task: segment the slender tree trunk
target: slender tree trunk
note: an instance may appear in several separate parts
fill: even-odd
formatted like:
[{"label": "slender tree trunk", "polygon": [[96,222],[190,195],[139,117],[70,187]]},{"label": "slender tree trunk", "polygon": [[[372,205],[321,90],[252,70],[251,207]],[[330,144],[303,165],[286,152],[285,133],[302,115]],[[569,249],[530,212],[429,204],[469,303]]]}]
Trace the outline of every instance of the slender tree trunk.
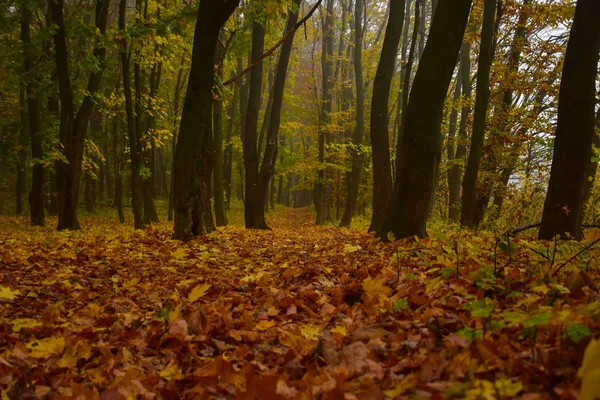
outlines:
[{"label": "slender tree trunk", "polygon": [[[119,132],[118,128],[119,124],[119,120],[117,116],[114,116],[112,122],[112,135],[113,157],[113,171],[115,179],[114,204],[117,209],[119,220],[121,224],[125,223],[122,200],[123,196],[123,188],[121,171],[121,167],[123,158],[119,143]],[[118,83],[117,85],[116,91],[118,91]]]},{"label": "slender tree trunk", "polygon": [[374,82],[370,121],[370,129],[373,157],[373,213],[369,231],[376,231],[381,228],[392,193],[392,182],[388,122],[389,94],[395,67],[399,42],[402,32],[404,18],[405,0],[390,0],[390,14],[384,37],[384,41]]},{"label": "slender tree trunk", "polygon": [[[401,113],[401,121],[398,128],[398,136],[396,144],[396,160],[399,159],[402,151],[402,138],[404,133],[405,125],[406,108],[408,104],[408,100],[410,92],[410,86],[412,75],[412,71],[414,63],[418,35],[421,28],[421,20],[420,16],[421,10],[420,3],[424,0],[416,0],[415,5],[415,18],[411,41],[411,46],[409,52],[408,59],[401,72],[402,82],[402,96],[399,100],[399,109]],[[396,161],[396,177],[397,175],[398,162]]]},{"label": "slender tree trunk", "polygon": [[176,154],[177,132],[179,124],[179,103],[181,95],[181,91],[184,81],[184,69],[185,55],[182,55],[175,88],[173,104],[173,129],[172,152],[171,179],[169,198],[168,221],[173,221],[174,205],[174,191],[175,173],[174,175]]},{"label": "slender tree trunk", "polygon": [[356,88],[356,124],[352,140],[354,148],[352,152],[352,168],[349,176],[348,185],[348,196],[343,216],[340,223],[341,227],[350,227],[352,218],[356,209],[360,185],[363,159],[360,149],[362,145],[364,133],[365,115],[365,96],[363,72],[362,61],[362,42],[364,38],[362,23],[363,14],[364,12],[362,0],[356,0],[354,14],[355,33],[354,38],[354,53],[353,57]]},{"label": "slender tree trunk", "polygon": [[397,239],[415,236],[426,237],[426,225],[434,200],[442,149],[441,128],[444,104],[467,24],[472,0],[445,0],[440,2],[431,28],[429,38],[416,74],[407,108],[405,129],[394,195],[382,227],[377,236],[385,240],[391,231]]},{"label": "slender tree trunk", "polygon": [[[53,33],[57,76],[61,106],[60,129],[60,140],[66,162],[62,161],[57,161],[57,176],[59,204],[58,230],[69,229],[81,229],[77,217],[77,210],[79,195],[79,185],[81,174],[84,144],[89,122],[94,106],[94,98],[100,87],[102,79],[106,49],[100,42],[95,45],[94,56],[100,68],[90,74],[86,92],[78,112],[75,112],[74,99],[69,67],[69,61],[63,7],[64,0],[51,1],[49,6],[52,18],[57,27]],[[106,29],[108,17],[109,0],[96,0],[95,26],[103,37],[106,33]]]},{"label": "slender tree trunk", "polygon": [[[241,79],[234,85],[233,97],[228,111],[229,117],[229,121],[227,130],[226,145],[224,155],[223,176],[226,204],[226,208],[230,209],[232,190],[232,176],[233,168],[232,170],[233,158],[233,145],[232,141],[233,135],[233,131],[237,117],[237,111],[239,107],[240,90],[242,83]],[[241,58],[238,58],[238,64],[237,75],[243,70]]]},{"label": "slender tree trunk", "polygon": [[[213,109],[213,127],[214,131],[213,144],[213,172],[214,194],[214,203],[216,226],[225,226],[228,224],[226,212],[224,188],[223,175],[223,100],[219,92],[219,98],[214,102]],[[223,77],[223,68],[222,64],[225,50],[220,42],[224,39],[224,32],[220,31],[221,40],[218,41],[215,52],[215,65],[217,65],[217,73],[221,82]]]},{"label": "slender tree trunk", "polygon": [[449,194],[448,203],[448,215],[450,220],[457,223],[460,215],[460,174],[457,179],[457,176],[455,172],[456,164],[456,146],[457,140],[456,136],[458,116],[458,106],[460,101],[462,88],[462,81],[460,71],[457,75],[456,83],[453,100],[450,107],[452,107],[449,120],[449,125],[447,151],[449,167],[447,171],[447,177]]},{"label": "slender tree trunk", "polygon": [[594,109],[596,100],[595,93],[595,84],[598,74],[598,64],[600,51],[600,4],[597,0],[578,0],[565,58],[559,97],[558,123],[556,132],[550,180],[545,201],[541,225],[538,239],[551,239],[556,235],[569,235],[574,238],[580,238],[580,226],[583,218],[584,204],[584,189],[591,156],[593,138],[595,130]]},{"label": "slender tree trunk", "polygon": [[214,83],[214,56],[219,33],[223,26],[239,4],[239,0],[228,0],[217,2],[202,1],[199,6],[194,37],[190,75],[182,114],[176,153],[175,170],[175,216],[174,239],[185,240],[194,236],[207,234],[215,229],[210,202],[212,167],[211,142],[213,134],[212,130],[213,104],[212,92]]},{"label": "slender tree trunk", "polygon": [[327,0],[325,14],[323,21],[323,44],[321,60],[322,68],[322,94],[321,109],[319,115],[318,161],[319,163],[318,176],[315,188],[316,224],[321,225],[325,224],[329,219],[329,208],[326,184],[325,151],[328,133],[327,127],[332,109],[332,97],[333,57],[333,22],[334,0]]},{"label": "slender tree trunk", "polygon": [[484,11],[477,77],[477,81],[474,122],[470,149],[462,187],[463,191],[461,219],[461,225],[470,228],[474,228],[476,224],[476,206],[477,194],[476,189],[478,173],[483,152],[488,105],[490,93],[490,71],[493,58],[494,31],[497,0],[484,0]]},{"label": "slender tree trunk", "polygon": [[[258,120],[260,109],[260,103],[262,87],[262,78],[263,64],[259,63],[250,73],[249,82],[249,92],[246,117],[245,130],[243,138],[243,152],[245,176],[245,205],[244,212],[246,228],[253,229],[267,229],[268,227],[264,219],[264,194],[258,186],[259,161],[258,138]],[[261,57],[264,52],[265,27],[259,22],[255,21],[252,26],[252,63],[254,63]]]},{"label": "slender tree trunk", "polygon": [[19,103],[20,121],[20,131],[19,144],[20,148],[17,155],[16,174],[16,215],[22,215],[24,211],[23,206],[23,200],[26,184],[26,162],[27,164],[26,150],[28,130],[27,115],[27,103],[25,90],[21,86],[20,90]]},{"label": "slender tree trunk", "polygon": [[[131,51],[127,47],[127,45],[123,45],[120,50],[122,71],[123,86],[126,108],[127,131],[129,140],[131,168],[131,180],[132,202],[135,229],[143,229],[145,225],[143,217],[142,200],[142,182],[140,173],[141,167],[141,155],[139,151],[139,145],[140,139],[138,136],[139,131],[136,127],[136,116],[134,116],[134,101],[132,97],[132,92],[129,63]],[[120,0],[119,9],[119,30],[124,32],[126,27],[126,0]],[[135,106],[137,110],[140,107],[136,105]]]}]

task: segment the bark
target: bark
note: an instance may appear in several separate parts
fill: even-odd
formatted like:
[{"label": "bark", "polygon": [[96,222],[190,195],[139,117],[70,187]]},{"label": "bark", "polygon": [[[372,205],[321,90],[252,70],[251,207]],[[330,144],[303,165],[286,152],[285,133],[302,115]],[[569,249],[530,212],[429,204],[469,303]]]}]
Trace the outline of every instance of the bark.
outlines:
[{"label": "bark", "polygon": [[28,141],[27,136],[28,134],[26,100],[26,94],[22,87],[20,89],[19,103],[20,113],[20,131],[19,144],[20,148],[17,155],[16,172],[16,214],[21,216],[24,211],[23,208],[23,200],[26,183],[26,164],[27,160],[26,153],[26,146]]},{"label": "bark", "polygon": [[405,0],[390,0],[390,13],[384,37],[384,41],[374,82],[370,121],[370,131],[372,147],[373,169],[373,212],[369,231],[376,231],[381,228],[392,193],[392,181],[388,125],[389,92],[395,68],[399,42],[402,32],[404,18]]},{"label": "bark", "polygon": [[178,127],[179,105],[181,95],[181,91],[184,81],[184,69],[185,55],[182,55],[180,67],[178,72],[174,94],[173,107],[173,129],[172,152],[171,179],[169,198],[168,221],[173,221],[174,207],[174,188],[175,176],[174,172],[175,168],[177,133]]},{"label": "bark", "polygon": [[207,234],[215,229],[210,202],[212,167],[211,144],[213,134],[212,129],[213,102],[212,93],[214,82],[214,62],[215,50],[220,30],[239,4],[239,0],[228,0],[220,2],[200,1],[195,30],[189,80],[182,114],[176,153],[175,168],[175,214],[174,239],[187,240],[194,236]]},{"label": "bark", "polygon": [[[143,217],[142,190],[142,181],[140,173],[141,169],[140,137],[137,135],[142,132],[136,127],[139,126],[137,118],[134,114],[134,106],[139,114],[140,112],[138,102],[134,105],[131,83],[130,70],[130,51],[125,43],[120,49],[123,87],[126,107],[126,116],[127,134],[129,139],[130,157],[132,204],[134,219],[134,229],[144,229],[145,225]],[[124,32],[126,27],[126,0],[120,0],[119,9],[119,30]],[[139,72],[135,72],[134,84],[138,84]],[[139,87],[136,91],[136,97],[138,97]]]},{"label": "bark", "polygon": [[[226,204],[226,208],[229,209],[231,204],[232,184],[232,176],[233,168],[232,170],[233,158],[233,145],[232,141],[233,135],[233,131],[237,117],[237,111],[239,107],[240,91],[242,82],[241,80],[236,83],[233,92],[233,97],[228,111],[229,117],[229,121],[227,131],[225,153],[224,151],[223,176]],[[242,71],[242,62],[241,58],[238,58],[238,71]]]},{"label": "bark", "polygon": [[[123,189],[121,171],[122,160],[123,160],[121,148],[120,150],[119,129],[118,131],[119,123],[118,116],[114,116],[112,123],[112,136],[113,158],[113,169],[115,180],[114,200],[114,204],[117,209],[119,220],[121,224],[125,223],[122,200],[123,196]],[[116,89],[118,92],[118,83]]]},{"label": "bark", "polygon": [[385,240],[390,232],[398,239],[415,236],[425,237],[427,220],[434,201],[442,149],[441,128],[444,104],[467,24],[472,0],[445,0],[439,4],[430,32],[429,38],[416,74],[407,109],[405,129],[394,195],[382,227],[377,236]]},{"label": "bark", "polygon": [[317,181],[315,187],[316,225],[324,225],[329,219],[329,205],[326,184],[325,151],[328,133],[327,127],[332,109],[332,90],[333,84],[332,80],[333,72],[333,24],[334,0],[327,0],[325,14],[323,22],[323,45],[321,61],[322,67],[322,90],[321,109],[319,115],[318,161],[319,165]]},{"label": "bark", "polygon": [[[81,174],[84,143],[88,127],[88,123],[94,108],[94,97],[100,88],[104,67],[106,49],[99,43],[95,44],[94,55],[100,68],[90,74],[85,95],[78,111],[75,111],[73,91],[70,75],[67,41],[63,11],[64,0],[51,1],[49,5],[52,18],[57,27],[53,34],[54,40],[56,68],[61,107],[59,132],[64,157],[67,162],[57,161],[57,178],[59,209],[58,222],[58,230],[69,229],[81,229],[77,217],[77,210],[79,195],[79,185]],[[95,26],[103,37],[106,33],[109,4],[110,0],[96,0]]]},{"label": "bark", "polygon": [[[583,190],[583,204],[589,207],[589,200],[591,196],[592,188],[597,172],[598,166],[598,162],[595,158],[593,153],[588,164],[587,174],[587,178]],[[596,150],[600,149],[600,109],[597,110],[595,123],[596,127],[596,131],[593,137],[593,145]]]},{"label": "bark", "polygon": [[448,216],[451,221],[458,222],[460,214],[460,169],[457,180],[456,168],[457,156],[456,158],[457,137],[456,139],[458,116],[458,105],[461,97],[462,87],[462,78],[459,70],[457,77],[453,100],[451,104],[452,108],[449,119],[449,124],[447,152],[449,167],[447,171],[448,191]]},{"label": "bark", "polygon": [[365,96],[363,72],[362,61],[362,42],[364,38],[362,23],[362,16],[364,12],[362,0],[356,0],[354,18],[355,24],[354,47],[354,53],[353,57],[356,88],[356,124],[353,135],[352,142],[354,149],[352,153],[352,167],[348,181],[348,195],[346,205],[343,216],[340,223],[340,227],[350,227],[352,218],[356,209],[361,178],[361,174],[363,159],[360,149],[363,141],[364,134],[365,112]]},{"label": "bark", "polygon": [[497,0],[485,0],[478,68],[474,120],[469,154],[462,185],[462,201],[461,224],[466,227],[473,229],[476,225],[476,206],[477,196],[476,187],[478,174],[483,153],[489,96],[490,96],[490,72],[493,59],[494,30],[497,5]]},{"label": "bark", "polygon": [[[410,84],[412,76],[412,71],[414,63],[417,40],[420,27],[420,19],[421,8],[418,4],[423,0],[417,0],[415,3],[415,19],[411,41],[411,45],[406,63],[403,67],[401,73],[402,95],[399,99],[399,110],[401,114],[400,123],[398,127],[398,136],[396,144],[396,160],[400,157],[402,149],[402,139],[405,126],[405,121],[406,109],[410,92]],[[398,164],[396,161],[396,177],[397,173]],[[405,34],[407,34],[407,29],[405,29]]]},{"label": "bark", "polygon": [[[214,194],[214,203],[216,226],[225,226],[228,224],[225,205],[223,175],[223,124],[222,120],[223,116],[223,100],[219,92],[219,98],[214,102],[213,109],[213,120],[214,134],[213,143],[214,147],[213,152],[213,172]],[[223,72],[222,60],[224,56],[224,50],[219,40],[215,53],[215,65],[219,65],[217,73],[221,81],[224,73]],[[220,38],[224,37],[223,31],[221,31]]]},{"label": "bark", "polygon": [[542,217],[542,222],[539,233],[539,239],[551,239],[556,235],[569,235],[574,238],[581,237],[580,227],[584,212],[584,190],[595,128],[594,114],[595,110],[595,84],[598,72],[597,68],[600,53],[600,4],[597,0],[578,0],[565,58],[559,97],[558,121],[556,133],[551,174]]}]

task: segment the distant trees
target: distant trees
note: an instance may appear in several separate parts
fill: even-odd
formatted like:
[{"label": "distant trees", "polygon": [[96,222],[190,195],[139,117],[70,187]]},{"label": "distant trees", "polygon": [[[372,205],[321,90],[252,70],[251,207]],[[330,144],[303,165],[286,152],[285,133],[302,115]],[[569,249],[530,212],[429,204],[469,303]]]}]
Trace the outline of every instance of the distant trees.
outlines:
[{"label": "distant trees", "polygon": [[581,234],[580,227],[583,217],[585,195],[584,190],[588,176],[588,166],[592,155],[591,151],[595,128],[596,80],[598,76],[598,64],[600,52],[600,3],[596,0],[578,0],[565,58],[559,97],[558,116],[551,172],[539,234],[539,239],[550,239],[557,235],[579,238]]}]

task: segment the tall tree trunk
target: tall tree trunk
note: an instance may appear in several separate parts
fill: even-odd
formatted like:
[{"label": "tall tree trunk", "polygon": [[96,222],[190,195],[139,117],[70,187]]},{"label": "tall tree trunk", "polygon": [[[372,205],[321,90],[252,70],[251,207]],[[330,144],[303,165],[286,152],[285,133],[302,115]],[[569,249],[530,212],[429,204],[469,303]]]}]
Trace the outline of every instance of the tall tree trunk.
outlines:
[{"label": "tall tree trunk", "polygon": [[[145,225],[143,217],[142,200],[142,182],[140,173],[141,167],[141,157],[139,144],[141,139],[137,136],[140,131],[136,128],[136,116],[134,116],[134,101],[132,97],[132,92],[129,61],[130,60],[131,51],[126,44],[120,48],[122,72],[123,86],[126,108],[127,131],[129,140],[131,168],[131,178],[132,206],[134,218],[134,229],[143,229]],[[119,30],[125,33],[126,23],[126,0],[120,0],[119,9]],[[136,101],[135,109],[139,108]]]},{"label": "tall tree trunk", "polygon": [[467,24],[472,0],[445,0],[440,2],[431,28],[429,38],[416,74],[410,96],[406,114],[406,122],[394,195],[382,227],[377,236],[385,240],[391,231],[397,239],[415,236],[426,237],[426,223],[434,201],[442,149],[441,126],[444,104]]},{"label": "tall tree trunk", "polygon": [[364,36],[362,21],[364,10],[362,0],[356,0],[354,14],[355,27],[354,44],[354,53],[353,57],[356,88],[356,124],[352,140],[354,148],[352,152],[352,168],[349,175],[348,188],[348,195],[343,216],[340,223],[341,227],[349,227],[356,208],[360,186],[363,157],[360,150],[363,142],[365,118],[365,93],[362,62],[362,43]]},{"label": "tall tree trunk", "polygon": [[26,151],[28,139],[27,137],[28,133],[27,112],[27,103],[25,90],[21,86],[19,100],[20,126],[19,149],[17,156],[16,173],[16,215],[22,215],[24,211],[23,206],[23,200],[26,184],[26,166],[27,160]]},{"label": "tall tree trunk", "polygon": [[[216,226],[225,226],[228,224],[226,212],[225,201],[223,175],[223,105],[222,93],[216,94],[219,98],[214,102],[213,109],[213,124],[214,130],[213,147],[213,172],[214,194],[214,203]],[[219,40],[215,52],[215,65],[217,65],[217,73],[221,82],[223,77],[223,67],[222,63],[225,50]],[[224,38],[224,34],[221,30],[220,38]]]},{"label": "tall tree trunk", "polygon": [[457,160],[456,153],[456,144],[458,141],[456,137],[458,116],[458,106],[461,98],[462,86],[462,79],[460,71],[457,75],[456,83],[453,100],[451,104],[452,109],[450,114],[448,135],[447,152],[449,167],[447,171],[448,191],[448,216],[451,221],[457,222],[460,214],[460,174],[457,179],[455,169]]},{"label": "tall tree trunk", "polygon": [[[77,113],[75,111],[74,100],[69,68],[69,61],[63,8],[64,0],[56,0],[49,3],[52,20],[57,27],[53,34],[55,47],[55,57],[61,107],[60,126],[60,140],[65,161],[57,161],[57,180],[59,203],[58,230],[69,229],[81,229],[77,217],[77,210],[79,195],[79,185],[81,174],[84,142],[87,133],[88,125],[94,106],[94,98],[100,87],[103,73],[106,50],[102,43],[95,43],[94,56],[99,65],[99,69],[90,74],[87,87],[86,94]],[[95,26],[103,37],[106,33],[109,4],[110,0],[96,0]]]},{"label": "tall tree trunk", "polygon": [[373,169],[373,213],[369,231],[376,231],[381,228],[392,193],[392,182],[388,122],[389,94],[397,56],[399,42],[402,32],[404,18],[405,0],[390,0],[390,12],[385,34],[383,45],[374,82],[370,121],[370,130],[372,147]]},{"label": "tall tree trunk", "polygon": [[490,93],[490,71],[493,58],[494,30],[497,4],[497,0],[485,0],[478,68],[474,120],[469,154],[462,185],[463,192],[462,199],[461,224],[469,228],[474,228],[476,224],[476,206],[477,194],[476,189],[478,173],[483,152],[488,105]]},{"label": "tall tree trunk", "polygon": [[179,104],[181,95],[181,91],[184,81],[184,73],[185,54],[182,54],[180,66],[177,76],[177,79],[174,93],[173,108],[173,128],[172,151],[171,180],[169,198],[168,221],[173,221],[174,207],[174,191],[175,173],[174,175],[176,154],[177,132],[179,124]]},{"label": "tall tree trunk", "polygon": [[[234,85],[233,96],[228,112],[229,116],[229,121],[227,130],[226,145],[224,154],[223,171],[223,176],[226,204],[226,208],[229,209],[231,204],[232,184],[233,145],[232,141],[234,128],[237,116],[238,105],[240,98],[240,90],[242,85],[242,81],[241,79]],[[241,58],[238,58],[238,62],[237,75],[243,70]]]},{"label": "tall tree trunk", "polygon": [[399,109],[401,116],[400,123],[398,127],[398,136],[396,144],[396,172],[397,177],[398,160],[402,151],[402,139],[405,127],[406,108],[408,104],[408,100],[410,92],[410,86],[412,75],[412,71],[414,63],[418,33],[421,28],[421,20],[420,16],[421,10],[420,3],[424,0],[416,0],[415,5],[415,18],[411,41],[411,45],[406,63],[403,67],[401,73],[402,96],[399,99]]},{"label": "tall tree trunk", "polygon": [[541,225],[538,239],[550,239],[557,235],[569,235],[574,238],[580,238],[580,225],[582,221],[584,208],[584,190],[591,153],[595,129],[594,110],[596,100],[595,93],[595,84],[598,74],[598,65],[600,50],[600,2],[596,0],[578,0],[565,58],[559,97],[558,119],[549,186],[545,201]]},{"label": "tall tree trunk", "polygon": [[319,165],[317,181],[315,187],[316,225],[324,225],[329,219],[329,208],[326,184],[325,149],[328,135],[327,127],[332,109],[332,95],[333,59],[334,46],[333,43],[333,24],[334,0],[327,0],[325,14],[323,21],[323,44],[321,60],[322,68],[322,94],[321,109],[319,115],[318,161]]},{"label": "tall tree trunk", "polygon": [[[122,201],[123,197],[123,188],[121,171],[121,167],[123,159],[122,152],[120,148],[119,131],[119,120],[118,116],[114,116],[112,122],[112,135],[113,157],[113,170],[115,182],[114,199],[114,204],[117,209],[119,220],[121,224],[125,224],[125,219],[123,209],[123,205]],[[118,83],[117,86],[116,91],[118,91]]]},{"label": "tall tree trunk", "polygon": [[239,4],[239,0],[228,0],[217,2],[202,1],[199,6],[194,37],[191,67],[186,96],[184,102],[176,153],[175,170],[175,214],[174,239],[185,240],[197,235],[207,234],[215,229],[213,221],[210,201],[212,168],[212,159],[211,154],[213,103],[212,93],[214,82],[214,56],[219,33],[223,26]]},{"label": "tall tree trunk", "polygon": [[[264,194],[258,187],[259,160],[258,141],[258,120],[260,109],[260,103],[262,88],[262,80],[263,64],[259,63],[250,73],[249,82],[249,92],[246,116],[245,128],[243,139],[243,152],[245,176],[245,206],[244,210],[245,222],[246,227],[250,229],[268,229],[264,220]],[[264,52],[265,27],[259,22],[255,21],[252,26],[252,63],[257,62]]]}]

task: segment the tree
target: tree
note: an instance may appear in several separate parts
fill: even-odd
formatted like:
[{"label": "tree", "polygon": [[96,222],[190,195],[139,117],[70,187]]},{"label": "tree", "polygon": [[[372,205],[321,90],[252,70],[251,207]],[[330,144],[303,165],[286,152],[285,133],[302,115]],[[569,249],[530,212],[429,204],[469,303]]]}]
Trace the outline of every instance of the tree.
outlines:
[{"label": "tree", "polygon": [[333,41],[333,22],[334,0],[327,0],[322,26],[323,34],[323,40],[321,61],[322,69],[322,81],[321,106],[319,116],[318,161],[319,165],[317,181],[315,187],[316,225],[324,225],[329,219],[329,205],[327,191],[325,184],[326,177],[325,156],[325,149],[328,135],[327,131],[327,127],[332,109],[332,99],[333,54],[334,50]]},{"label": "tree", "polygon": [[373,159],[373,213],[369,231],[376,231],[380,229],[391,197],[392,182],[388,125],[389,92],[394,72],[399,42],[401,36],[404,19],[405,0],[390,0],[390,12],[382,49],[373,86],[373,92],[370,121],[370,129]]},{"label": "tree", "polygon": [[26,78],[26,88],[27,110],[29,134],[31,141],[32,160],[33,165],[31,190],[29,196],[30,212],[32,225],[44,226],[45,222],[44,207],[44,168],[42,162],[43,155],[40,116],[40,108],[39,95],[37,92],[38,86],[35,78],[30,75],[34,72],[34,58],[32,52],[31,34],[30,31],[31,11],[28,5],[24,3],[21,10],[21,39],[23,44],[24,62],[24,71]]},{"label": "tree", "polygon": [[[134,116],[134,107],[132,93],[130,70],[130,61],[131,54],[126,45],[122,45],[120,53],[121,59],[123,82],[123,87],[126,107],[126,116],[127,132],[129,140],[131,167],[131,178],[132,206],[134,218],[134,229],[143,229],[145,225],[142,212],[142,181],[140,172],[141,170],[141,141],[139,137],[141,133],[138,115],[142,113],[136,100],[136,112]],[[126,8],[127,0],[120,0],[119,9],[119,28],[124,36],[125,34],[126,22]],[[136,68],[136,82],[139,74],[139,64]],[[136,97],[138,96],[139,90],[136,90]]]},{"label": "tree", "polygon": [[461,225],[471,228],[475,227],[476,219],[476,202],[477,198],[476,187],[480,163],[482,158],[489,97],[490,93],[490,71],[493,59],[494,31],[497,4],[497,0],[485,0],[478,68],[475,104],[475,112],[468,160],[463,179]]},{"label": "tree", "polygon": [[598,65],[600,49],[600,3],[596,0],[578,0],[566,52],[559,95],[558,117],[550,179],[544,206],[539,234],[539,239],[550,239],[557,235],[579,238],[584,206],[584,190],[591,153],[595,126],[594,116],[596,99],[595,92],[595,84],[598,74]]},{"label": "tree", "polygon": [[77,214],[77,209],[79,197],[79,185],[81,174],[83,155],[83,149],[89,121],[94,108],[94,96],[99,91],[102,79],[106,49],[101,39],[106,33],[109,4],[110,0],[96,0],[95,25],[101,36],[95,39],[94,56],[97,60],[98,68],[90,74],[85,95],[77,113],[75,109],[75,104],[69,64],[69,52],[67,48],[67,37],[63,12],[64,0],[56,0],[49,3],[52,20],[57,26],[53,34],[55,51],[56,72],[59,89],[60,107],[60,125],[59,130],[61,147],[64,159],[58,160],[56,166],[59,209],[58,220],[58,230],[67,229],[71,230],[80,229]]},{"label": "tree", "polygon": [[402,141],[402,152],[399,156],[398,175],[395,183],[394,194],[381,229],[376,234],[384,240],[391,231],[397,239],[414,236],[426,237],[426,223],[432,207],[437,183],[442,149],[441,136],[441,125],[444,103],[462,42],[468,19],[472,0],[446,0],[438,4],[427,43],[416,74],[408,102],[405,129]]},{"label": "tree", "polygon": [[360,151],[360,147],[363,141],[365,117],[365,92],[362,61],[362,46],[364,35],[362,24],[363,16],[364,12],[362,0],[356,0],[355,5],[355,12],[354,19],[355,23],[354,50],[353,58],[356,88],[356,123],[352,140],[353,147],[352,154],[352,168],[349,176],[348,189],[348,193],[346,205],[340,226],[345,227],[349,227],[356,207],[360,185],[363,157]]},{"label": "tree", "polygon": [[181,240],[189,239],[194,236],[206,234],[214,230],[210,200],[212,168],[211,152],[213,106],[214,58],[219,32],[239,4],[239,0],[208,1],[202,0],[199,5],[192,51],[192,61],[186,94],[183,106],[175,159],[174,206],[174,238]]}]

